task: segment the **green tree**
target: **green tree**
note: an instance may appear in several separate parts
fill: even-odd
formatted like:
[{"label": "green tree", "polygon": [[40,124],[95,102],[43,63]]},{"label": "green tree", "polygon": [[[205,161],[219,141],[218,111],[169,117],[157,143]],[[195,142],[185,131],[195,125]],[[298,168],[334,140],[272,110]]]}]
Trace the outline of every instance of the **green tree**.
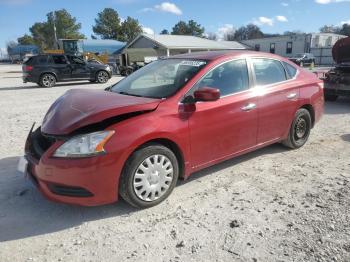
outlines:
[{"label": "green tree", "polygon": [[34,45],[35,43],[35,42],[32,36],[31,36],[27,34],[26,34],[21,37],[17,38],[17,40],[18,44],[23,45]]},{"label": "green tree", "polygon": [[137,19],[132,18],[128,16],[126,20],[122,22],[121,27],[121,36],[118,40],[124,41],[126,42],[130,42],[143,32],[142,28]]},{"label": "green tree", "polygon": [[105,8],[102,12],[98,13],[98,16],[95,20],[95,24],[92,29],[95,34],[100,36],[103,39],[114,39],[119,40],[123,38],[121,30],[121,22],[118,14],[117,11],[112,8]]},{"label": "green tree", "polygon": [[187,23],[183,21],[180,21],[174,26],[171,34],[176,35],[192,35],[194,36],[203,37],[203,34],[205,29],[199,24],[193,20],[189,20]]},{"label": "green tree", "polygon": [[162,35],[168,35],[169,33],[170,32],[166,29],[164,29],[159,33]]},{"label": "green tree", "polygon": [[76,18],[71,15],[66,9],[62,9],[60,10],[54,11],[47,14],[47,21],[43,22],[37,22],[29,29],[34,43],[39,46],[42,50],[56,48],[55,29],[56,29],[57,40],[62,38],[69,39],[80,39],[86,37],[78,31],[81,29],[81,24],[76,22]]},{"label": "green tree", "polygon": [[234,37],[235,40],[238,41],[253,39],[263,38],[264,36],[263,32],[261,31],[259,27],[253,24],[248,24],[247,26],[243,26],[236,30]]},{"label": "green tree", "polygon": [[339,27],[332,25],[324,25],[324,26],[320,28],[320,32],[323,33],[338,33],[340,29]]},{"label": "green tree", "polygon": [[350,24],[343,24],[338,33],[343,35],[350,36]]}]

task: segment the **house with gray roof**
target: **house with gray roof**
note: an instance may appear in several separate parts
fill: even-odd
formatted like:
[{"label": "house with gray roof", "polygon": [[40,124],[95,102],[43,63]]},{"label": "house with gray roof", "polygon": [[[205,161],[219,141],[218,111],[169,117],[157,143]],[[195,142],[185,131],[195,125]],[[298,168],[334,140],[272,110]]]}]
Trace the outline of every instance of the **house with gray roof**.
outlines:
[{"label": "house with gray roof", "polygon": [[233,41],[216,41],[194,36],[182,35],[159,35],[141,34],[128,44],[124,50],[121,61],[121,65],[131,64],[135,62],[144,62],[146,63],[155,60],[159,57],[195,52],[203,51],[226,50],[238,50],[249,49],[246,45]]}]

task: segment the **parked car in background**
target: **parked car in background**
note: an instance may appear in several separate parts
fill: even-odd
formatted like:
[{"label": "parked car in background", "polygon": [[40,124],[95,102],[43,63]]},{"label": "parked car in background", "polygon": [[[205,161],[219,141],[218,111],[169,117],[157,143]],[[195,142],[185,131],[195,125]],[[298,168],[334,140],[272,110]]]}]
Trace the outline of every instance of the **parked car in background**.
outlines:
[{"label": "parked car in background", "polygon": [[43,87],[53,87],[58,82],[73,81],[88,80],[91,82],[105,83],[112,77],[112,71],[110,66],[99,63],[91,63],[84,61],[81,57],[69,55],[55,54],[46,54],[42,55],[34,56],[25,61],[22,67],[24,83],[29,82],[33,82]]},{"label": "parked car in background", "polygon": [[344,38],[337,41],[333,47],[332,52],[333,58],[336,63],[336,66],[326,73],[324,78],[325,84],[325,99],[329,101],[333,101],[337,100],[338,96],[350,96],[350,37]]},{"label": "parked car in background", "polygon": [[311,53],[299,53],[301,54],[297,54],[295,57],[289,58],[289,60],[302,67],[306,65],[316,64],[315,63],[315,58],[313,54]]},{"label": "parked car in background", "polygon": [[324,103],[323,82],[313,74],[293,64],[286,59],[275,55],[249,51],[217,51],[181,55],[157,60],[133,73],[129,76],[106,90],[88,90],[80,89],[68,91],[51,106],[39,128],[30,131],[25,148],[25,160],[21,166],[46,197],[53,200],[67,203],[91,206],[105,204],[117,201],[119,195],[132,205],[142,208],[153,206],[167,198],[174,188],[179,178],[187,179],[193,172],[271,144],[280,142],[292,149],[301,148],[308,140],[311,130],[322,116]]}]

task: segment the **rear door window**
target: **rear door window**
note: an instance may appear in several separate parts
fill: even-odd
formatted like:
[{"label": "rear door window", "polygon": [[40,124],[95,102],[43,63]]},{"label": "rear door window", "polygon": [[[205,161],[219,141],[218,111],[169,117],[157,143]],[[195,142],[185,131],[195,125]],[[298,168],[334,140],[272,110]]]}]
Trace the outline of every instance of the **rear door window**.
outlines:
[{"label": "rear door window", "polygon": [[67,60],[66,60],[65,56],[59,55],[54,55],[53,54],[52,59],[55,65],[56,64],[67,64]]},{"label": "rear door window", "polygon": [[255,74],[256,81],[256,85],[260,86],[263,85],[267,85],[276,83],[284,81],[287,79],[286,74],[284,68],[280,62],[276,60],[264,58],[253,58],[252,61]]}]

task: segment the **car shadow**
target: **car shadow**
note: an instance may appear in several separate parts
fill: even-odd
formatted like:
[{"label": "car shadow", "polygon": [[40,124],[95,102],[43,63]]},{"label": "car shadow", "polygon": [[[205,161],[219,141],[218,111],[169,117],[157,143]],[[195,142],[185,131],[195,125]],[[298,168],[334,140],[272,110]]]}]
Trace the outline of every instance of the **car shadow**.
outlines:
[{"label": "car shadow", "polygon": [[325,114],[343,114],[350,113],[350,97],[341,97],[336,100],[337,101],[331,102],[326,102],[325,105]]},{"label": "car shadow", "polygon": [[[29,183],[21,174],[16,171],[19,157],[9,157],[0,160],[0,242],[8,241],[45,234],[57,232],[63,230],[80,226],[85,222],[104,219],[119,216],[128,217],[134,212],[144,212],[132,207],[121,199],[118,203],[96,207],[85,207],[61,204],[46,200],[36,188]],[[177,186],[181,186],[200,178],[251,159],[261,155],[285,152],[286,149],[280,145],[276,144],[236,158],[229,160],[195,173],[186,181],[179,181]]]},{"label": "car shadow", "polygon": [[271,145],[252,152],[236,157],[230,159],[215,165],[209,167],[194,173],[186,180],[184,182],[183,180],[178,183],[181,185],[191,181],[195,180],[208,175],[236,165],[250,160],[263,155],[268,155],[282,153],[288,151],[288,149],[281,144],[277,143],[272,145]]},{"label": "car shadow", "polygon": [[13,240],[55,232],[70,228],[79,226],[88,221],[97,220],[119,216],[128,216],[132,213],[137,210],[123,201],[114,204],[96,207],[84,207],[57,203],[46,200],[36,188],[21,174],[16,171],[19,157],[8,157],[0,160],[0,242]]},{"label": "car shadow", "polygon": [[[31,85],[29,86],[10,87],[0,87],[0,91],[6,91],[17,90],[34,89],[46,89],[46,88],[38,86],[39,85]],[[53,87],[50,88],[62,87],[71,86],[88,85],[95,84],[97,83],[93,83],[86,81],[82,82],[78,82],[70,83],[72,82],[66,83],[58,83]]]}]

